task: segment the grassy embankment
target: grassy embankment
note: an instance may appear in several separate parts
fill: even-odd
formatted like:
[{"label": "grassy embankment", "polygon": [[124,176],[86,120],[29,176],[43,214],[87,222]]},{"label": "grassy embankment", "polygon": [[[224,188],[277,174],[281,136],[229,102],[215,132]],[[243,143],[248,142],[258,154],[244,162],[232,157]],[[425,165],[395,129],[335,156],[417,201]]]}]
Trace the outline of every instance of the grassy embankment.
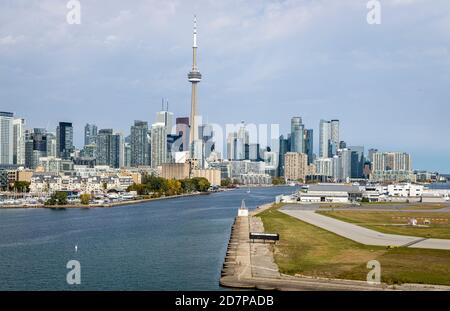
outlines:
[{"label": "grassy embankment", "polygon": [[[429,213],[423,212],[397,212],[375,211],[318,211],[318,213],[344,221],[357,224],[364,227],[384,233],[415,236],[433,238],[450,239],[450,213],[445,213],[433,212]],[[417,226],[408,226],[409,219],[416,218],[421,226],[426,218],[431,222],[427,227]]]},{"label": "grassy embankment", "polygon": [[259,214],[264,224],[266,232],[279,232],[281,241],[275,246],[275,260],[281,272],[287,274],[298,274],[310,276],[347,279],[365,280],[369,270],[366,267],[367,262],[374,259],[381,263],[382,281],[390,284],[409,283],[417,283],[450,285],[450,251],[406,248],[396,248],[388,251],[385,247],[367,246],[357,243],[296,219],[280,212],[274,207]]}]

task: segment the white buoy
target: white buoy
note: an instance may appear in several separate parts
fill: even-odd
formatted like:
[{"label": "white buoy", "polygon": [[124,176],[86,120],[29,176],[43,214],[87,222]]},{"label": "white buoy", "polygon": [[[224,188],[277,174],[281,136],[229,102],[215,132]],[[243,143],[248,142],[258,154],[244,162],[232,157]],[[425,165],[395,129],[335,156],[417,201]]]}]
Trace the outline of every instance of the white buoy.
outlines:
[{"label": "white buoy", "polygon": [[75,252],[77,252],[78,248],[77,244],[76,246],[75,244]]}]

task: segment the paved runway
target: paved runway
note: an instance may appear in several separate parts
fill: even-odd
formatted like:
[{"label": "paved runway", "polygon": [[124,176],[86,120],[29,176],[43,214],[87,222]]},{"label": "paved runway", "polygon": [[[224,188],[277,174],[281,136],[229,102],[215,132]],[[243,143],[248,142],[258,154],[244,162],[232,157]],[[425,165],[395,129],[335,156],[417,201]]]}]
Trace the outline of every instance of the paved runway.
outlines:
[{"label": "paved runway", "polygon": [[333,218],[318,214],[314,210],[284,209],[283,208],[279,210],[286,214],[341,236],[352,240],[362,244],[381,246],[405,246],[417,248],[426,248],[450,250],[450,240],[446,239],[425,239],[421,237],[408,236],[382,233],[372,230],[353,224],[338,220]]}]

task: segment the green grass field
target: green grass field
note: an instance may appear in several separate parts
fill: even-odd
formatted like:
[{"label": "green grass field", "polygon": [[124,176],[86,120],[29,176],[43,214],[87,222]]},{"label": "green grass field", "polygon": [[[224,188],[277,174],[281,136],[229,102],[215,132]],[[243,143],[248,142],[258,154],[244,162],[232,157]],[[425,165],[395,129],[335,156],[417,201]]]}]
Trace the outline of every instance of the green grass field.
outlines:
[{"label": "green grass field", "polygon": [[406,248],[399,248],[388,250],[384,247],[368,246],[357,243],[296,219],[280,212],[274,207],[258,215],[263,221],[266,232],[279,232],[281,241],[275,246],[274,256],[281,273],[293,275],[298,274],[310,276],[362,280],[366,280],[366,276],[369,271],[366,267],[367,262],[374,259],[379,261],[381,265],[382,281],[390,284],[411,283],[418,283],[450,285],[450,251]]},{"label": "green grass field", "polygon": [[[364,227],[385,233],[435,238],[450,239],[450,213],[445,213],[433,212],[429,213],[423,212],[397,212],[375,211],[318,211],[318,213],[344,221],[357,224]],[[430,227],[398,226],[398,224],[407,224],[410,218],[414,218],[418,220],[419,224],[422,224],[424,219],[427,219],[431,221]]]}]

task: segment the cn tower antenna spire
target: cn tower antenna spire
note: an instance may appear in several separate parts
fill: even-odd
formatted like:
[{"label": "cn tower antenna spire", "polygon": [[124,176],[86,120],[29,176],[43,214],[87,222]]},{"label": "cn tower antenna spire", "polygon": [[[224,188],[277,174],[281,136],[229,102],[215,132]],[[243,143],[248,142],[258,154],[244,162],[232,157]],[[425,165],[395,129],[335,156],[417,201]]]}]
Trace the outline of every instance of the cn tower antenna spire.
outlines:
[{"label": "cn tower antenna spire", "polygon": [[194,19],[193,34],[193,48],[197,48],[197,20],[196,15],[194,15]]}]

